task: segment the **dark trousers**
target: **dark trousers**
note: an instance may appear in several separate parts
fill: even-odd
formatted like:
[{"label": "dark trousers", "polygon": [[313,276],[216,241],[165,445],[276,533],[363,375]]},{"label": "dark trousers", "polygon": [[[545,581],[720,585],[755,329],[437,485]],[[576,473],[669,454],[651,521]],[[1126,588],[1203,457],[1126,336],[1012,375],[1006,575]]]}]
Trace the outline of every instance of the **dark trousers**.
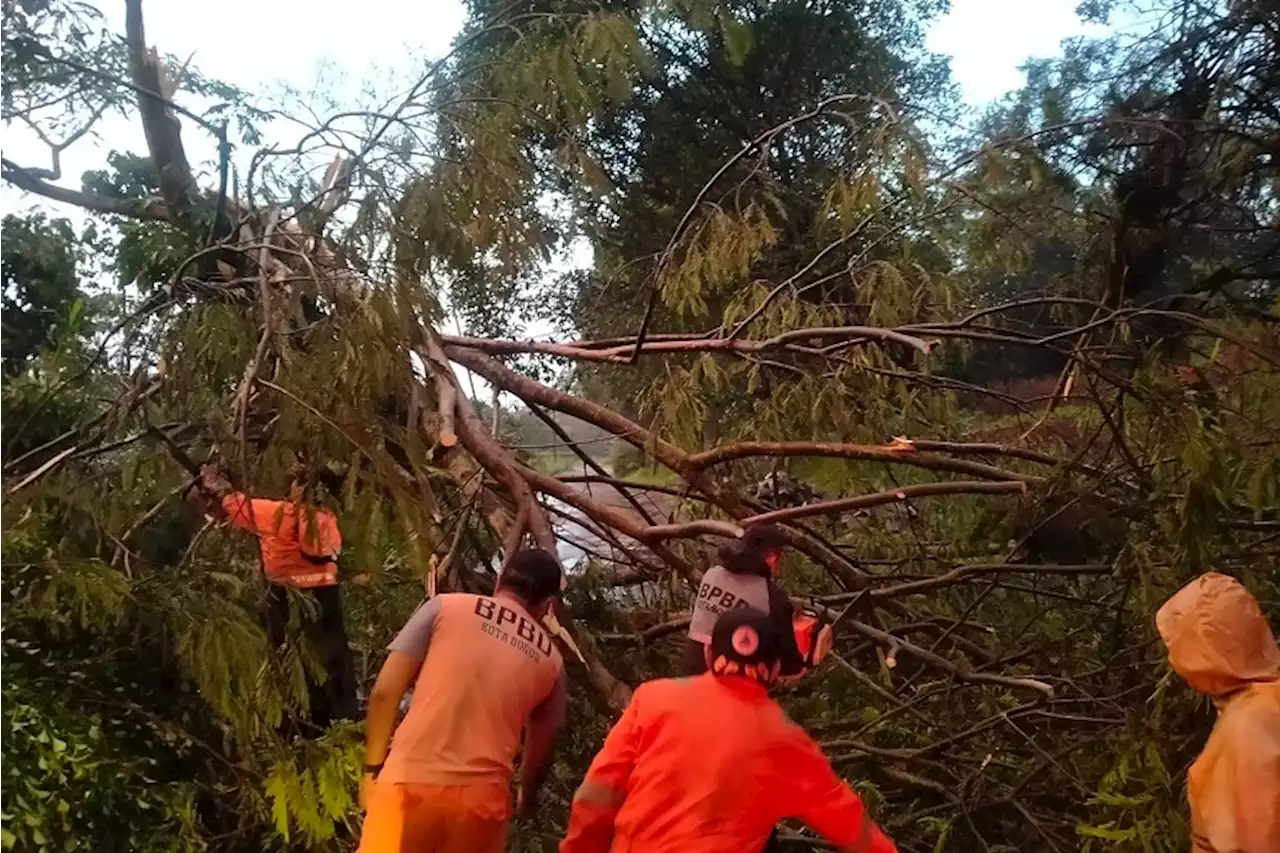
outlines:
[{"label": "dark trousers", "polygon": [[681,663],[682,675],[687,676],[694,676],[703,674],[708,670],[705,654],[706,645],[686,636],[684,650]]},{"label": "dark trousers", "polygon": [[282,648],[288,636],[291,599],[296,599],[294,609],[297,613],[302,638],[320,655],[326,673],[321,680],[308,675],[309,713],[307,721],[315,728],[323,731],[338,719],[356,720],[358,716],[354,659],[349,647],[344,623],[340,589],[338,585],[291,591],[282,585],[271,584],[267,603],[266,626],[269,640],[276,649]]}]

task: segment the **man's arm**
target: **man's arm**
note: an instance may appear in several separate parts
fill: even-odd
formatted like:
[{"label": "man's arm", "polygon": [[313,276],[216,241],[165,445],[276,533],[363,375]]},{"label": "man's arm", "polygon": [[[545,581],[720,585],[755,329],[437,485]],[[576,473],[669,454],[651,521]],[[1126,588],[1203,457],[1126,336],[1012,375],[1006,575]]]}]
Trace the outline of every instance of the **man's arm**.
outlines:
[{"label": "man's arm", "polygon": [[622,717],[609,733],[603,746],[594,759],[574,797],[565,838],[559,847],[559,853],[607,853],[612,842],[615,819],[625,799],[629,781],[637,759],[641,730],[638,706],[646,688],[642,685],[635,693]]},{"label": "man's arm", "polygon": [[400,702],[421,668],[422,660],[404,652],[392,650],[381,668],[369,698],[365,727],[366,748],[364,761],[366,773],[376,775],[385,761],[397,719]]},{"label": "man's arm", "polygon": [[781,653],[781,675],[785,677],[793,677],[804,673],[804,660],[796,643],[794,628],[794,607],[788,595],[774,582],[770,579],[768,585],[771,620],[779,634],[782,645]]},{"label": "man's arm", "polygon": [[439,598],[433,598],[417,610],[389,646],[390,654],[380,670],[369,698],[365,731],[366,746],[364,763],[366,775],[376,775],[385,761],[396,722],[401,701],[421,669],[441,607]]},{"label": "man's arm", "polygon": [[802,730],[796,727],[794,740],[780,757],[779,765],[788,781],[782,792],[788,816],[796,817],[836,846],[841,853],[897,853],[897,848],[870,818],[857,794],[836,774],[816,743]]},{"label": "man's arm", "polygon": [[259,535],[274,535],[280,527],[280,522],[283,515],[283,501],[259,498],[250,498],[243,493],[232,491],[222,496],[217,502],[220,513],[235,528]]},{"label": "man's arm", "polygon": [[520,796],[519,811],[525,812],[537,802],[537,795],[551,766],[550,760],[558,733],[565,719],[567,707],[567,689],[563,668],[546,699],[535,708],[529,718],[520,770]]},{"label": "man's arm", "polygon": [[215,466],[206,464],[201,469],[201,476],[197,488],[192,494],[198,491],[200,508],[204,512],[229,521],[236,528],[258,534],[274,534],[278,529],[283,513],[284,501],[250,498],[245,494],[237,491]]}]

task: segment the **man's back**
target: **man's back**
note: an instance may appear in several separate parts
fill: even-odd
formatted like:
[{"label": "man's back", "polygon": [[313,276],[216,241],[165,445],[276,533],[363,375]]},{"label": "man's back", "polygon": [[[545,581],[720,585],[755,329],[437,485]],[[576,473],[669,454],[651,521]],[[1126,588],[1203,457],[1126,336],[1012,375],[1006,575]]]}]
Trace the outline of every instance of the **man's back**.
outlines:
[{"label": "man's back", "polygon": [[437,596],[420,609],[390,648],[424,658],[408,715],[395,733],[390,753],[378,781],[462,785],[508,782],[525,723],[538,706],[548,701],[562,675],[563,662],[546,630],[512,598],[459,594]]},{"label": "man's back", "polygon": [[305,506],[291,500],[284,501],[251,497],[234,491],[221,499],[223,511],[233,526],[258,536],[264,571],[271,582],[302,588],[310,588],[335,585],[338,581],[337,558],[341,551],[342,543],[336,516],[328,510],[317,506]]},{"label": "man's back", "polygon": [[735,574],[722,566],[714,565],[704,574],[694,605],[688,636],[702,644],[709,643],[714,622],[726,611],[738,607],[749,607],[767,615],[771,613],[769,584],[765,577],[746,573]]},{"label": "man's back", "polygon": [[1253,683],[1219,703],[1219,716],[1203,751],[1188,771],[1188,795],[1192,810],[1193,848],[1197,853],[1280,851],[1280,681]]},{"label": "man's back", "polygon": [[[840,840],[860,830],[861,806],[854,794],[836,778],[819,749],[801,729],[790,722],[762,686],[748,680],[701,675],[695,678],[660,680],[644,684],[635,692],[633,703],[593,765],[585,784],[615,788],[605,796],[625,797],[616,818],[611,850],[617,853],[633,850],[711,853],[759,849],[777,820],[797,816],[827,837]],[[576,849],[572,830],[563,849]]]}]

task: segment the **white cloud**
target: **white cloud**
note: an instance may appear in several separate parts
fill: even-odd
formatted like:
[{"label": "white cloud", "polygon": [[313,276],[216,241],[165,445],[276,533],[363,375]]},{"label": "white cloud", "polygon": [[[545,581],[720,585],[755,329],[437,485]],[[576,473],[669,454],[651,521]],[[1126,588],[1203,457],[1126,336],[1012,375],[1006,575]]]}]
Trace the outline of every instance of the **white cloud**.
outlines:
[{"label": "white cloud", "polygon": [[931,28],[926,41],[929,50],[952,56],[952,73],[967,101],[975,105],[985,104],[1020,86],[1024,78],[1017,68],[1028,59],[1058,56],[1062,40],[1076,36],[1102,34],[1103,28],[1081,22],[1074,12],[1079,0],[951,0],[951,10]]}]

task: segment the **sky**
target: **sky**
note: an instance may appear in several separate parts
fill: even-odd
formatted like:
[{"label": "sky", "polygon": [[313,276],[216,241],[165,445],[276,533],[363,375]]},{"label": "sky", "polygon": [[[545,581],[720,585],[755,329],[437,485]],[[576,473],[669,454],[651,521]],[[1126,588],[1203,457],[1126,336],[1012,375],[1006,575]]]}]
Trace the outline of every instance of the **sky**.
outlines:
[{"label": "sky", "polygon": [[[384,92],[390,79],[406,77],[423,64],[444,54],[464,20],[461,0],[360,0],[356,4],[334,0],[222,0],[194,15],[190,0],[145,0],[144,15],[148,41],[166,53],[186,58],[210,77],[224,80],[258,95],[279,92],[282,84],[307,92],[320,77],[340,101],[356,102],[365,83],[376,80]],[[930,50],[951,56],[953,74],[968,104],[978,107],[1020,86],[1023,77],[1017,68],[1029,58],[1058,55],[1064,38],[1095,32],[1079,21],[1074,11],[1077,0],[952,0],[950,12],[931,25],[927,43]],[[64,184],[76,186],[83,171],[100,166],[105,152],[113,149],[146,150],[140,127],[120,116],[104,121],[96,138],[86,138],[63,154]],[[47,151],[24,127],[9,127],[0,143],[7,158],[24,165],[47,166]],[[187,121],[183,135],[193,164],[213,161],[214,142]],[[267,130],[268,141],[284,145],[297,139],[298,129],[278,122]],[[124,3],[118,0],[97,0],[111,22],[123,32]],[[30,206],[35,200],[6,187],[2,203],[5,211]]]},{"label": "sky", "polygon": [[[385,94],[428,62],[445,55],[466,14],[460,0],[359,0],[355,3],[332,0],[221,0],[194,13],[190,0],[145,0],[143,8],[147,40],[162,52],[187,59],[209,77],[222,80],[269,99],[289,87],[306,93],[319,82],[339,103],[356,104],[370,85]],[[976,109],[1020,86],[1024,77],[1018,69],[1028,58],[1058,56],[1063,39],[1098,32],[1080,22],[1073,11],[1078,0],[951,0],[951,10],[932,25],[926,39],[929,50],[951,56],[953,75],[966,101]],[[145,141],[137,122],[116,115],[101,122],[98,131],[62,154],[64,185],[78,188],[81,173],[100,166],[110,149],[145,152]],[[6,158],[25,166],[48,167],[48,151],[26,128],[10,126],[0,140]],[[214,139],[187,120],[183,127],[183,140],[198,178],[213,184]],[[35,206],[76,221],[82,218],[74,209],[49,203],[4,186],[0,205],[6,213]],[[277,120],[264,129],[267,143],[288,146],[298,141],[299,127]],[[124,32],[123,0],[96,0],[118,32]],[[235,159],[242,171],[251,151],[239,151]],[[528,329],[530,335],[550,330]]]}]

